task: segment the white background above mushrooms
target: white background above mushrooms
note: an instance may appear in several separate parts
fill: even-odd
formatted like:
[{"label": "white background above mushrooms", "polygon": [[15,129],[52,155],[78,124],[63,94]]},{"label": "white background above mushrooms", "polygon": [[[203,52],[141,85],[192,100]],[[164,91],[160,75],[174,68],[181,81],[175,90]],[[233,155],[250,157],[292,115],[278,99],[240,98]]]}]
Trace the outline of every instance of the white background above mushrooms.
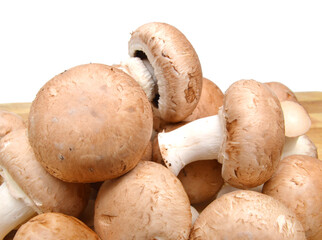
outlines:
[{"label": "white background above mushrooms", "polygon": [[0,1],[0,82],[0,102],[31,102],[42,85],[55,75],[77,65],[91,62],[109,64],[118,63],[127,56],[127,43],[130,37],[130,33],[142,24],[152,21],[166,22],[176,27],[185,34],[194,47],[199,56],[203,69],[204,76],[212,80],[224,91],[236,80],[252,78],[262,82],[273,81],[280,81],[294,91],[322,91],[321,81],[322,77],[321,67],[322,63],[322,37],[320,33],[322,18],[321,11],[322,3],[318,1],[236,1],[175,1],[165,0],[161,2],[141,1],[65,1],[59,0],[50,2],[37,0],[25,1]]}]

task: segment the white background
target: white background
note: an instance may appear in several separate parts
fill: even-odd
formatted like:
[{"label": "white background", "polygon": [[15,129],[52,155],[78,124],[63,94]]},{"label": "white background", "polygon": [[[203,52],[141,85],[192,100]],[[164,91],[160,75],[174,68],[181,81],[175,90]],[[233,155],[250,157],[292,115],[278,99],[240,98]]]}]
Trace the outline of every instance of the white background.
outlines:
[{"label": "white background", "polygon": [[0,0],[0,103],[11,102],[31,102],[40,88],[50,79],[60,72],[77,65],[92,62],[110,64],[118,63],[127,57],[127,43],[130,37],[130,33],[142,24],[153,21],[167,22],[182,31],[190,41],[199,55],[203,70],[203,75],[216,83],[224,92],[235,80],[252,78],[262,82],[279,80],[294,91],[322,91],[322,2],[306,0],[300,1],[259,1],[210,1],[194,0],[178,1],[174,0],[144,1],[137,0],[129,1],[116,0],[112,1],[70,1],[66,0],[46,1],[8,1]]}]

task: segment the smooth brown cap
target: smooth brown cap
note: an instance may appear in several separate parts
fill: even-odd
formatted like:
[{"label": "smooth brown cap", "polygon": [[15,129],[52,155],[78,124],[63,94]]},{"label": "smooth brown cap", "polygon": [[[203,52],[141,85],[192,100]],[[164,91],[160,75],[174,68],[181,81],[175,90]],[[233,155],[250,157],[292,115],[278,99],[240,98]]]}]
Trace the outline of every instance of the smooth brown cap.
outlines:
[{"label": "smooth brown cap", "polygon": [[94,224],[95,230],[102,239],[111,239],[115,240],[122,239],[188,239],[192,222],[192,218],[188,196],[185,192],[181,183],[167,168],[159,164],[148,161],[141,161],[134,169],[125,175],[119,178],[104,182],[100,189],[96,200],[95,209]]},{"label": "smooth brown cap", "polygon": [[322,161],[313,157],[302,155],[293,155],[285,158],[280,162],[278,167],[271,179],[264,184],[263,193],[264,193],[273,197],[285,204],[288,208],[294,212],[302,224],[306,233],[307,239],[313,240],[318,240],[322,239]]},{"label": "smooth brown cap", "polygon": [[239,191],[230,192],[215,200],[203,210],[195,222],[190,236],[190,240],[201,240],[229,239],[233,240],[248,239],[260,240],[261,239],[281,239],[289,240],[306,239],[302,225],[297,219],[294,213],[277,200],[269,196],[254,191],[244,190],[237,190]]},{"label": "smooth brown cap", "polygon": [[193,162],[184,167],[180,172],[178,176],[179,180],[182,182],[183,186],[189,197],[191,204],[195,204],[207,201],[214,198],[224,183],[224,181],[221,175],[221,165],[215,160],[204,160],[200,161]]},{"label": "smooth brown cap", "polygon": [[95,232],[88,227],[82,222],[76,218],[71,216],[66,215],[59,213],[45,213],[34,217],[20,227],[15,235],[14,240],[55,240],[59,239],[70,240],[98,240],[100,239]]},{"label": "smooth brown cap", "polygon": [[291,101],[298,102],[298,101],[294,92],[285,85],[280,82],[265,82],[264,84],[266,85],[275,93],[279,100],[281,102],[286,100]]},{"label": "smooth brown cap", "polygon": [[139,161],[152,134],[152,114],[151,107],[144,92],[135,80],[121,70],[102,64],[86,64],[74,67],[54,77],[41,88],[31,106],[29,118],[29,138],[37,158],[46,169],[57,178],[70,182],[96,182],[117,177],[131,170]]},{"label": "smooth brown cap", "polygon": [[59,212],[74,216],[78,216],[85,207],[88,199],[89,189],[87,184],[77,184],[64,182],[54,177],[47,172],[36,159],[28,140],[26,129],[19,129],[8,134],[0,140],[0,164],[2,168],[6,169],[13,179],[23,191],[33,202],[37,210],[41,212]]},{"label": "smooth brown cap", "polygon": [[254,80],[241,80],[232,84],[226,91],[223,106],[224,129],[225,133],[223,143],[219,157],[219,161],[223,164],[222,171],[222,175],[225,181],[231,185],[238,188],[252,188],[261,185],[271,177],[277,166],[281,156],[285,140],[284,123],[283,115],[280,103],[275,94],[265,85]]},{"label": "smooth brown cap", "polygon": [[160,118],[168,122],[178,122],[188,117],[196,106],[200,97],[202,86],[202,74],[201,65],[197,54],[193,47],[186,37],[175,27],[165,23],[151,22],[141,26],[132,33],[128,44],[129,54],[132,57],[139,57],[143,60],[147,58],[152,66],[157,83],[158,93],[155,97],[154,102],[154,111],[159,112]]},{"label": "smooth brown cap", "polygon": [[16,114],[15,113],[6,111],[0,110],[0,139],[6,135],[7,134],[17,129],[26,128],[23,118]]}]

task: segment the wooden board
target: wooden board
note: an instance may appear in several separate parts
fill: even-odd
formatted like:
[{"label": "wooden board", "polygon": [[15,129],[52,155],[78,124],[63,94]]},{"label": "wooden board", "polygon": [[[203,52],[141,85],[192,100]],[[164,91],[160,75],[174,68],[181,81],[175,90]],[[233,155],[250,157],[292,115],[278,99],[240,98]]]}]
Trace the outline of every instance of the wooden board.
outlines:
[{"label": "wooden board", "polygon": [[[322,155],[322,92],[297,92],[296,95],[299,101],[306,109],[310,115],[312,122],[311,128],[307,134],[317,147],[318,151],[319,159]],[[8,104],[0,104],[0,110],[5,110],[17,113],[21,116],[27,121],[29,110],[31,103],[10,103]]]}]

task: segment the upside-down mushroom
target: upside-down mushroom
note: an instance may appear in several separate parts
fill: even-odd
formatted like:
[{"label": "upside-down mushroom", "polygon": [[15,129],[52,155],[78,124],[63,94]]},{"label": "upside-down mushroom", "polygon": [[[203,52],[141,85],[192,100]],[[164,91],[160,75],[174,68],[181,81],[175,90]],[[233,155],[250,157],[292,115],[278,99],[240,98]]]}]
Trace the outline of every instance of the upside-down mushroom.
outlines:
[{"label": "upside-down mushroom", "polygon": [[131,33],[131,37],[128,44],[129,59],[122,62],[118,67],[125,71],[135,79],[141,85],[149,99],[153,108],[155,123],[155,128],[158,128],[159,121],[174,122],[179,122],[189,116],[196,106],[200,97],[202,86],[202,74],[201,65],[197,54],[195,50],[183,33],[173,26],[165,23],[157,22],[150,22],[139,27]]},{"label": "upside-down mushroom", "polygon": [[41,88],[31,106],[29,117],[29,139],[38,161],[54,176],[64,181],[73,182],[97,182],[118,177],[133,169],[139,161],[151,138],[153,122],[151,106],[144,92],[134,79],[119,69],[102,64],[84,64],[72,68],[54,77]]}]

